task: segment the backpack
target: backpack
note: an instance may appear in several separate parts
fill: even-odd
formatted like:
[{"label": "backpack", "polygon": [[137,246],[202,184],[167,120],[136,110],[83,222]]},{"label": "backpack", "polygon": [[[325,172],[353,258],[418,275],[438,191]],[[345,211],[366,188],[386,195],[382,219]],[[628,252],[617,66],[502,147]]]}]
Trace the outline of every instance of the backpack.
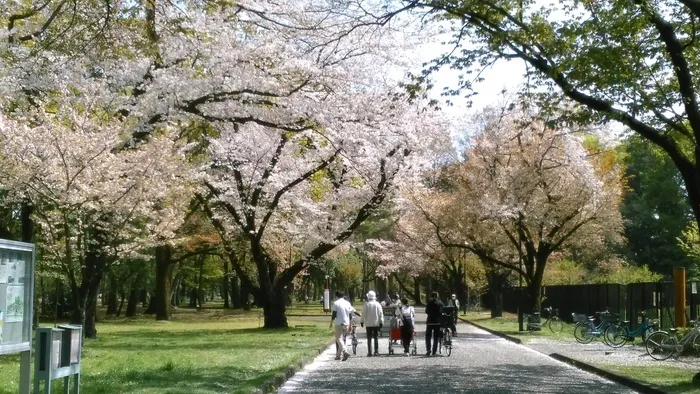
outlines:
[{"label": "backpack", "polygon": [[[401,316],[402,322],[404,326],[413,327],[412,319],[409,317],[411,316],[407,317],[403,314],[403,310],[401,313]],[[409,310],[410,312],[410,309]]]}]

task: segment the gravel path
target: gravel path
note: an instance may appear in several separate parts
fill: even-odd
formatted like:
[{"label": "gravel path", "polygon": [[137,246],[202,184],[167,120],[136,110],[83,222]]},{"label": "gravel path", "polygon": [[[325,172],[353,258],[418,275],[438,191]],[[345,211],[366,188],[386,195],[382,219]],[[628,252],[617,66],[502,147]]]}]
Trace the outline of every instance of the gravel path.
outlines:
[{"label": "gravel path", "polygon": [[391,356],[387,354],[388,343],[386,338],[380,339],[380,356],[368,358],[364,329],[360,329],[360,342],[357,355],[344,362],[334,360],[335,350],[333,346],[324,352],[315,360],[281,387],[278,393],[323,393],[342,392],[365,393],[420,393],[453,392],[488,393],[522,393],[526,392],[571,394],[596,392],[615,393],[635,393],[633,390],[569,366],[531,349],[510,342],[467,324],[459,325],[459,337],[455,338],[452,357],[425,357],[424,315],[418,315],[417,321],[418,356],[405,357],[401,354]]}]

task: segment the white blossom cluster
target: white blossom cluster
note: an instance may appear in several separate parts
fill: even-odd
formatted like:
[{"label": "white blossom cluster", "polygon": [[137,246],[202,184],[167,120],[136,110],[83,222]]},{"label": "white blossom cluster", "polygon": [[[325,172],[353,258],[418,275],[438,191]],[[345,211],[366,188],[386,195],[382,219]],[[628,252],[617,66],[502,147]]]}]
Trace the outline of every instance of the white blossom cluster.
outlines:
[{"label": "white blossom cluster", "polygon": [[[77,2],[71,16],[50,7],[34,10],[35,18],[20,19],[5,37],[0,64],[0,92],[7,99],[0,103],[4,119],[2,158],[9,170],[0,177],[0,186],[18,199],[29,199],[37,208],[37,219],[56,255],[65,255],[58,241],[68,238],[78,243],[81,229],[97,226],[111,235],[115,254],[172,238],[193,195],[205,200],[224,237],[244,235],[272,249],[277,239],[289,239],[304,253],[323,245],[336,245],[347,239],[347,233],[392,194],[396,182],[411,179],[430,165],[425,155],[435,145],[449,145],[449,122],[420,99],[409,101],[401,84],[407,66],[417,66],[401,50],[415,42],[393,23],[357,25],[362,8],[337,9],[335,2],[318,0],[292,1],[247,0],[214,5],[197,1],[155,2],[155,8],[140,14],[130,2],[107,0],[105,9]],[[23,5],[12,3],[0,11],[4,15],[21,14]],[[202,145],[206,148],[189,166],[184,159]],[[193,180],[200,186],[196,194],[190,191]],[[199,139],[189,136],[192,129],[201,132]],[[84,23],[82,31],[73,25]]]}]

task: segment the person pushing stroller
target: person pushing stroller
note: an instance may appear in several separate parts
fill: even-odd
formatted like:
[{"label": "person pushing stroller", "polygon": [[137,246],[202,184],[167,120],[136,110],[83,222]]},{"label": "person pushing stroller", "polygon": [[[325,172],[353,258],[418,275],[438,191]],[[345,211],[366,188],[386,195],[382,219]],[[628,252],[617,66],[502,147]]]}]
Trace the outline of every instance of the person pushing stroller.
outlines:
[{"label": "person pushing stroller", "polygon": [[405,356],[409,356],[410,344],[413,339],[415,323],[415,311],[413,307],[408,305],[408,298],[404,298],[400,300],[401,304],[400,308],[397,308],[397,317],[401,322],[401,338]]}]

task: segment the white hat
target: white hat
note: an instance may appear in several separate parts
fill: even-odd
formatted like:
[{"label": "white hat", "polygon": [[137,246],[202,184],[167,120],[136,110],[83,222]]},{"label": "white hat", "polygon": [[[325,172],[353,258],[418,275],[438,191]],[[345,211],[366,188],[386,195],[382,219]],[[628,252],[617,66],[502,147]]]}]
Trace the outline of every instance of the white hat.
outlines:
[{"label": "white hat", "polygon": [[376,298],[376,294],[375,292],[370,290],[367,294],[367,297],[370,299]]}]

